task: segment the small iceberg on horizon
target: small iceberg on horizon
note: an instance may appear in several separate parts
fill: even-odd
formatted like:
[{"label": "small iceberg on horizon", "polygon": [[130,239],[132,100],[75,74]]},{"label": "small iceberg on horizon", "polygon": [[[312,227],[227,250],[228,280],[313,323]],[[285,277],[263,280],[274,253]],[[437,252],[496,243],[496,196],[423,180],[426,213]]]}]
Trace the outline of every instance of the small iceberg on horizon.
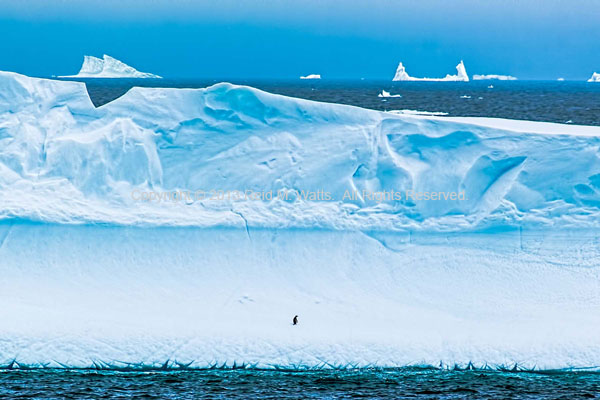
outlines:
[{"label": "small iceberg on horizon", "polygon": [[474,80],[505,80],[511,81],[518,80],[516,77],[508,75],[500,75],[494,74],[482,75],[476,74],[471,78]]},{"label": "small iceberg on horizon", "polygon": [[92,56],[84,56],[84,61],[78,74],[72,75],[59,76],[59,78],[139,78],[162,79],[162,77],[151,73],[141,72],[130,66],[112,57],[105,54],[102,59]]},{"label": "small iceberg on horizon", "polygon": [[321,79],[321,75],[319,74],[311,74],[304,76],[300,76],[300,79],[307,80],[317,79]]},{"label": "small iceberg on horizon", "polygon": [[591,77],[587,82],[600,82],[600,73],[594,72]]},{"label": "small iceberg on horizon", "polygon": [[388,92],[384,90],[382,90],[381,93],[378,94],[378,97],[383,98],[398,98],[403,97],[399,94],[393,94],[393,95]]},{"label": "small iceberg on horizon", "polygon": [[463,61],[461,60],[459,64],[456,67],[457,71],[457,75],[452,75],[448,74],[443,78],[418,78],[409,76],[405,69],[402,62],[400,62],[397,68],[393,81],[457,81],[468,82],[469,80]]},{"label": "small iceberg on horizon", "polygon": [[388,113],[400,115],[406,115],[427,116],[445,116],[450,115],[446,112],[434,112],[417,110],[403,109],[401,110],[391,110],[385,111]]}]

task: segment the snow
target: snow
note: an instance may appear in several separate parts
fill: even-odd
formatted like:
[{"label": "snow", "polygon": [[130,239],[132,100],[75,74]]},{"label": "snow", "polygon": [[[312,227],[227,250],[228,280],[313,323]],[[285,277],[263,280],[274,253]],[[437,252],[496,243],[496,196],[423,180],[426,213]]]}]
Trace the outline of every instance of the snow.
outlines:
[{"label": "snow", "polygon": [[598,73],[594,72],[591,77],[588,81],[589,82],[600,82],[600,73]]},{"label": "snow", "polygon": [[[225,83],[201,89],[133,88],[121,98],[95,109],[82,82],[37,79],[0,71],[0,303],[0,366],[16,361],[31,366],[151,365],[189,363],[193,367],[247,365],[264,368],[323,368],[351,366],[460,365],[521,366],[541,369],[600,366],[600,246],[600,128],[487,118],[465,118],[384,112],[285,97]],[[375,194],[393,190],[403,194],[465,192],[463,200],[392,199]],[[212,190],[262,194],[258,197],[197,197]],[[327,192],[332,198],[310,200],[302,192]],[[266,195],[283,191],[293,193],[287,198]],[[300,325],[290,324],[297,313]],[[345,199],[346,190],[358,195]]]},{"label": "snow", "polygon": [[456,67],[457,71],[457,75],[452,75],[448,74],[443,78],[418,78],[409,76],[405,69],[402,62],[400,62],[397,68],[393,81],[465,81],[463,82],[470,81],[463,62],[462,60]]},{"label": "snow", "polygon": [[517,78],[509,75],[497,75],[493,74],[485,75],[480,75],[476,74],[472,76],[473,80],[508,80],[512,81],[513,80],[517,80]]},{"label": "snow", "polygon": [[399,94],[394,94],[392,95],[391,93],[384,90],[382,90],[381,93],[378,94],[378,97],[383,98],[398,98],[403,97]]},{"label": "snow", "polygon": [[304,76],[300,76],[300,79],[309,79],[307,80],[314,79],[321,79],[321,75],[319,74],[311,74]]},{"label": "snow", "polygon": [[91,56],[84,56],[84,62],[78,74],[74,75],[61,76],[64,77],[91,78],[150,78],[157,79],[162,78],[157,75],[138,71],[134,68],[114,58],[104,54],[103,59]]}]

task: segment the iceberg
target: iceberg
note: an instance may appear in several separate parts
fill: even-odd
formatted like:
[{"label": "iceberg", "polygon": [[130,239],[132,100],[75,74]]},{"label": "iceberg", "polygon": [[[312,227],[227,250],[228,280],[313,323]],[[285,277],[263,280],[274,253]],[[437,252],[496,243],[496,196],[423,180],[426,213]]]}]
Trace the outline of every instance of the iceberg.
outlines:
[{"label": "iceberg", "polygon": [[409,76],[405,69],[402,62],[400,62],[397,68],[393,81],[462,81],[466,82],[470,80],[469,79],[463,61],[461,61],[456,67],[457,71],[457,75],[452,75],[448,74],[443,78],[417,78]]},{"label": "iceberg", "polygon": [[391,93],[384,90],[382,90],[381,93],[378,94],[378,97],[383,98],[398,98],[403,97],[399,94],[394,94],[392,95]]},{"label": "iceberg", "polygon": [[476,74],[472,76],[473,80],[508,80],[512,81],[517,80],[517,78],[513,76],[507,75],[497,75],[493,74],[485,75],[480,75]]},{"label": "iceberg", "polygon": [[598,73],[594,72],[591,77],[588,81],[589,82],[600,82],[600,73]]},{"label": "iceberg", "polygon": [[321,79],[321,75],[319,74],[311,74],[304,76],[300,76],[300,79],[304,79],[302,80],[309,79],[307,80],[316,79]]},{"label": "iceberg", "polygon": [[63,78],[146,78],[159,79],[163,77],[154,74],[138,71],[134,68],[108,55],[104,55],[102,59],[95,57],[86,55],[82,66],[78,74],[74,75],[59,76]]},{"label": "iceberg", "polygon": [[[120,98],[95,108],[82,82],[46,80],[0,71],[0,303],[0,366],[116,368],[281,368],[298,369],[417,366],[520,368],[549,369],[600,366],[600,245],[600,128],[537,122],[398,114],[291,98],[225,82],[202,89],[133,88]],[[290,323],[297,314],[299,325]]]},{"label": "iceberg", "polygon": [[396,114],[416,115],[427,116],[444,116],[449,114],[446,112],[432,112],[428,111],[416,110],[402,109],[404,110],[390,110],[385,112]]}]

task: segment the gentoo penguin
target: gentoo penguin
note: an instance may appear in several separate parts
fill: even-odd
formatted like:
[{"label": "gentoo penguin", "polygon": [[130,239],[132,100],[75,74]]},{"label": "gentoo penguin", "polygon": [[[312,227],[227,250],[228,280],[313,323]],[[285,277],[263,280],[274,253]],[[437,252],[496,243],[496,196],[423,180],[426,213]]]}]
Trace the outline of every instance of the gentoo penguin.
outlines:
[{"label": "gentoo penguin", "polygon": [[297,325],[298,321],[298,316],[296,316],[298,315],[294,316],[293,321],[293,325]]}]

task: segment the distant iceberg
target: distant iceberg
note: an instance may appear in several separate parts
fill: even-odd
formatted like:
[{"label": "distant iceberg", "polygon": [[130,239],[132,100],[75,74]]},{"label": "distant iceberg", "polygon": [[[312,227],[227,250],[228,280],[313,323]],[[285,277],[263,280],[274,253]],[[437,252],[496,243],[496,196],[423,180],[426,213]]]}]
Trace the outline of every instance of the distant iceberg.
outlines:
[{"label": "distant iceberg", "polygon": [[403,97],[399,94],[393,94],[393,95],[388,92],[384,90],[382,90],[381,93],[378,94],[378,97],[383,98],[398,98]]},{"label": "distant iceberg", "polygon": [[397,68],[393,81],[461,81],[465,82],[470,81],[463,62],[462,60],[456,67],[457,71],[457,75],[452,75],[448,74],[443,78],[418,78],[409,76],[405,69],[402,62],[400,62]]},{"label": "distant iceberg", "polygon": [[564,81],[565,79],[561,77],[556,80],[558,81]]},{"label": "distant iceberg", "polygon": [[428,116],[446,116],[449,114],[446,112],[437,112],[423,111],[417,110],[403,109],[401,110],[393,110],[385,111],[388,113],[402,115],[407,115]]},{"label": "distant iceberg", "polygon": [[105,54],[102,59],[91,56],[84,56],[84,62],[78,74],[74,75],[60,76],[63,77],[92,78],[146,78],[161,79],[162,77],[151,73],[141,72],[130,66],[112,57]]},{"label": "distant iceberg", "polygon": [[600,73],[598,73],[594,72],[592,76],[588,81],[589,82],[600,82]]},{"label": "distant iceberg", "polygon": [[300,79],[321,79],[321,75],[319,74],[311,74],[304,76],[300,76]]},{"label": "distant iceberg", "polygon": [[472,76],[473,80],[511,80],[509,81],[517,80],[517,78],[509,75],[498,75],[496,74],[480,75],[477,74]]}]

